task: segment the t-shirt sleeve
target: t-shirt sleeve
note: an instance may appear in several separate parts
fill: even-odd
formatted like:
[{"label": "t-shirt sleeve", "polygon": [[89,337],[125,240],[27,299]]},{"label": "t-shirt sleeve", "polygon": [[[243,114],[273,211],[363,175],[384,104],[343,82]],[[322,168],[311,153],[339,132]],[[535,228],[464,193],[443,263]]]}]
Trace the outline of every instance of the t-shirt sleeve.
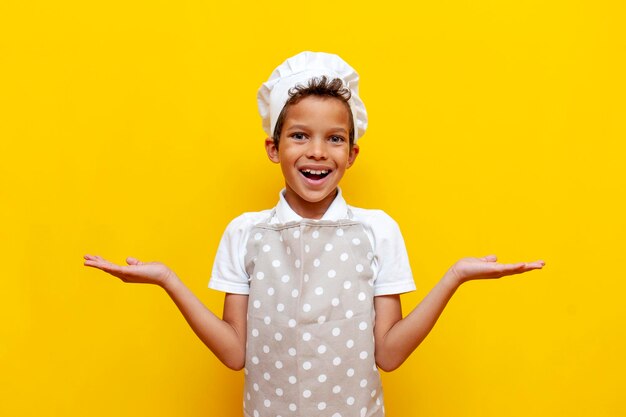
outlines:
[{"label": "t-shirt sleeve", "polygon": [[375,296],[404,293],[416,290],[404,240],[399,227],[395,220],[381,210],[376,210],[371,212],[372,216],[370,224],[374,253],[373,266],[375,270],[374,293]]},{"label": "t-shirt sleeve", "polygon": [[225,292],[239,294],[249,294],[249,278],[246,272],[244,262],[245,250],[250,231],[253,225],[251,219],[245,213],[230,222],[225,231],[218,247],[209,283],[209,288]]}]

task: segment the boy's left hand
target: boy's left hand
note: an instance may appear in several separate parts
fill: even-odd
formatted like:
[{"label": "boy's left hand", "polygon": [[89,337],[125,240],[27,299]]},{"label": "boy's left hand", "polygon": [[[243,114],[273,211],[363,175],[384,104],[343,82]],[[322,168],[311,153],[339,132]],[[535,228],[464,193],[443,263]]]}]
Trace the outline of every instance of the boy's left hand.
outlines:
[{"label": "boy's left hand", "polygon": [[508,264],[498,263],[496,255],[489,255],[481,258],[464,258],[458,261],[450,268],[449,272],[458,285],[470,280],[481,279],[490,279],[499,278],[505,276],[518,274],[541,268],[546,264],[541,260],[532,262]]}]

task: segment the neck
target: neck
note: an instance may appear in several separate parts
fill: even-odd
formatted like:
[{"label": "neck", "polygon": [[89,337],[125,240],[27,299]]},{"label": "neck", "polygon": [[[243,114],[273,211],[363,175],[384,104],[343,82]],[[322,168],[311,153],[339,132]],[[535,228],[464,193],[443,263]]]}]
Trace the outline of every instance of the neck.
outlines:
[{"label": "neck", "polygon": [[322,218],[334,200],[338,193],[338,190],[336,189],[323,199],[316,202],[311,202],[303,199],[296,193],[288,187],[286,187],[286,191],[284,195],[285,199],[293,211],[303,218],[318,220]]}]

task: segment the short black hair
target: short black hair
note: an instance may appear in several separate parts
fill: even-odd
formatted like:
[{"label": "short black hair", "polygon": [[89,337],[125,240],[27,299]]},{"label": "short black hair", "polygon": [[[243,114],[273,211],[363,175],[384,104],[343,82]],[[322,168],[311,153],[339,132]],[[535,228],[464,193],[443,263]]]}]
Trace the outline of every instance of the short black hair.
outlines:
[{"label": "short black hair", "polygon": [[352,94],[349,89],[343,86],[342,80],[338,78],[330,80],[325,76],[311,78],[306,86],[299,84],[289,90],[289,97],[282,109],[277,119],[272,138],[277,149],[279,145],[279,141],[287,111],[289,107],[296,104],[305,98],[311,96],[336,98],[345,104],[349,115],[349,144],[351,149],[354,144],[355,131],[353,115],[349,103]]}]

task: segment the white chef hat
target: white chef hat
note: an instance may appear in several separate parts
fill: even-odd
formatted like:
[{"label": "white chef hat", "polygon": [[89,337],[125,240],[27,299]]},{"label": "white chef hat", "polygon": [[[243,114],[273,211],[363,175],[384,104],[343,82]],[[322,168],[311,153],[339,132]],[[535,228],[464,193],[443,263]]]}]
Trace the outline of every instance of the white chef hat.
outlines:
[{"label": "white chef hat", "polygon": [[263,128],[269,137],[273,136],[275,125],[279,115],[290,96],[288,91],[297,85],[307,86],[310,79],[325,76],[330,80],[338,78],[342,81],[344,86],[350,90],[352,96],[348,102],[353,116],[355,131],[354,143],[364,134],[367,127],[367,115],[365,107],[358,94],[358,86],[359,76],[355,70],[337,55],[326,53],[305,51],[287,59],[273,71],[268,80],[258,90],[257,97],[259,112],[262,118]]}]

